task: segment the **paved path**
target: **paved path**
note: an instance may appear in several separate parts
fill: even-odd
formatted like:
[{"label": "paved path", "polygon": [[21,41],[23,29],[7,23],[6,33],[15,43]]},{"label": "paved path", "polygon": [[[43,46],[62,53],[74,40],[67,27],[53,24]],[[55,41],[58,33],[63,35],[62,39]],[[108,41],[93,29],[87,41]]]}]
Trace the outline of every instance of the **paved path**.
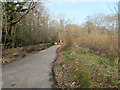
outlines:
[{"label": "paved path", "polygon": [[56,49],[60,46],[53,46],[45,50],[39,52],[31,56],[28,56],[22,59],[11,63],[6,65],[2,68],[3,76],[2,78],[3,88],[51,88],[51,84],[54,83],[49,81],[50,77],[50,75],[49,75],[51,71],[50,64],[51,66],[52,60],[53,62],[56,56]]}]

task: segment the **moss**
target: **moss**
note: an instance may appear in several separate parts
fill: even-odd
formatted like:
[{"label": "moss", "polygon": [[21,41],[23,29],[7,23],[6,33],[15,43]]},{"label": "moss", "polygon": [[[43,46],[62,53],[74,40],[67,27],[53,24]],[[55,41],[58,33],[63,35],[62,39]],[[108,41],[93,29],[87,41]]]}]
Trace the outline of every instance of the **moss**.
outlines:
[{"label": "moss", "polygon": [[23,54],[22,57],[25,57],[27,55]]},{"label": "moss", "polygon": [[64,63],[65,62],[60,62],[61,67]]}]

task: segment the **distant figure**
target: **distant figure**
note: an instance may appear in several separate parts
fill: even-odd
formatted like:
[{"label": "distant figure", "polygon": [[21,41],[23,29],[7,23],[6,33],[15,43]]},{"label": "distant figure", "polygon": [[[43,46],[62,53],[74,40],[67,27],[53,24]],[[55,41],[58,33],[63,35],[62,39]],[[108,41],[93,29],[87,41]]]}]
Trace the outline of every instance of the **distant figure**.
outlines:
[{"label": "distant figure", "polygon": [[62,40],[59,40],[59,45],[62,45]]}]

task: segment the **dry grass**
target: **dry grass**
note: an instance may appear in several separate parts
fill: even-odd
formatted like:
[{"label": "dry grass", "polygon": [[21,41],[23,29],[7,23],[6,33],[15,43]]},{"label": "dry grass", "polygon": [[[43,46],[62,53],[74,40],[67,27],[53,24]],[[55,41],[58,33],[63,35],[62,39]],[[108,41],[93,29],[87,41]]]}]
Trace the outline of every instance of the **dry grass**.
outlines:
[{"label": "dry grass", "polygon": [[96,51],[98,51],[106,53],[112,53],[116,54],[117,52],[118,45],[117,47],[118,43],[118,40],[117,35],[112,37],[106,34],[91,34],[89,35],[85,35],[84,37],[80,37],[74,41],[77,43],[75,44],[80,45],[86,47],[90,47],[92,49]]},{"label": "dry grass", "polygon": [[71,45],[78,46],[87,47],[95,51],[97,51],[101,53],[105,53],[106,54],[111,53],[115,55],[117,55],[118,45],[118,35],[116,31],[115,30],[114,35],[106,33],[101,33],[101,32],[97,30],[88,34],[87,30],[81,30],[83,29],[75,30],[74,29],[71,31],[66,33],[68,34],[65,36],[65,46],[73,46]]},{"label": "dry grass", "polygon": [[65,39],[64,37],[65,45],[65,46],[69,47],[73,45],[74,41],[73,42],[74,38],[73,38],[71,33],[72,33],[70,26],[66,31],[65,34]]}]

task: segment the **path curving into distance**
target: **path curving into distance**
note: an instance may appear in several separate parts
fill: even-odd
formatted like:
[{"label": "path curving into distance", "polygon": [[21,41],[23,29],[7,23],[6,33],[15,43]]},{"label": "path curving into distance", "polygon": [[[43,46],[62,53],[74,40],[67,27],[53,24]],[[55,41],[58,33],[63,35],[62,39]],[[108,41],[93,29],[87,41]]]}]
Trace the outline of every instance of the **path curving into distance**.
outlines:
[{"label": "path curving into distance", "polygon": [[56,56],[56,51],[59,46],[60,45],[55,45],[57,46],[53,46],[47,49],[41,51],[37,53],[30,56],[26,56],[26,57],[20,60],[12,62],[4,66],[3,65],[2,72],[2,87],[5,88],[51,88],[51,85],[54,83],[49,81],[50,77],[51,69],[50,67],[52,62],[55,60]]}]

